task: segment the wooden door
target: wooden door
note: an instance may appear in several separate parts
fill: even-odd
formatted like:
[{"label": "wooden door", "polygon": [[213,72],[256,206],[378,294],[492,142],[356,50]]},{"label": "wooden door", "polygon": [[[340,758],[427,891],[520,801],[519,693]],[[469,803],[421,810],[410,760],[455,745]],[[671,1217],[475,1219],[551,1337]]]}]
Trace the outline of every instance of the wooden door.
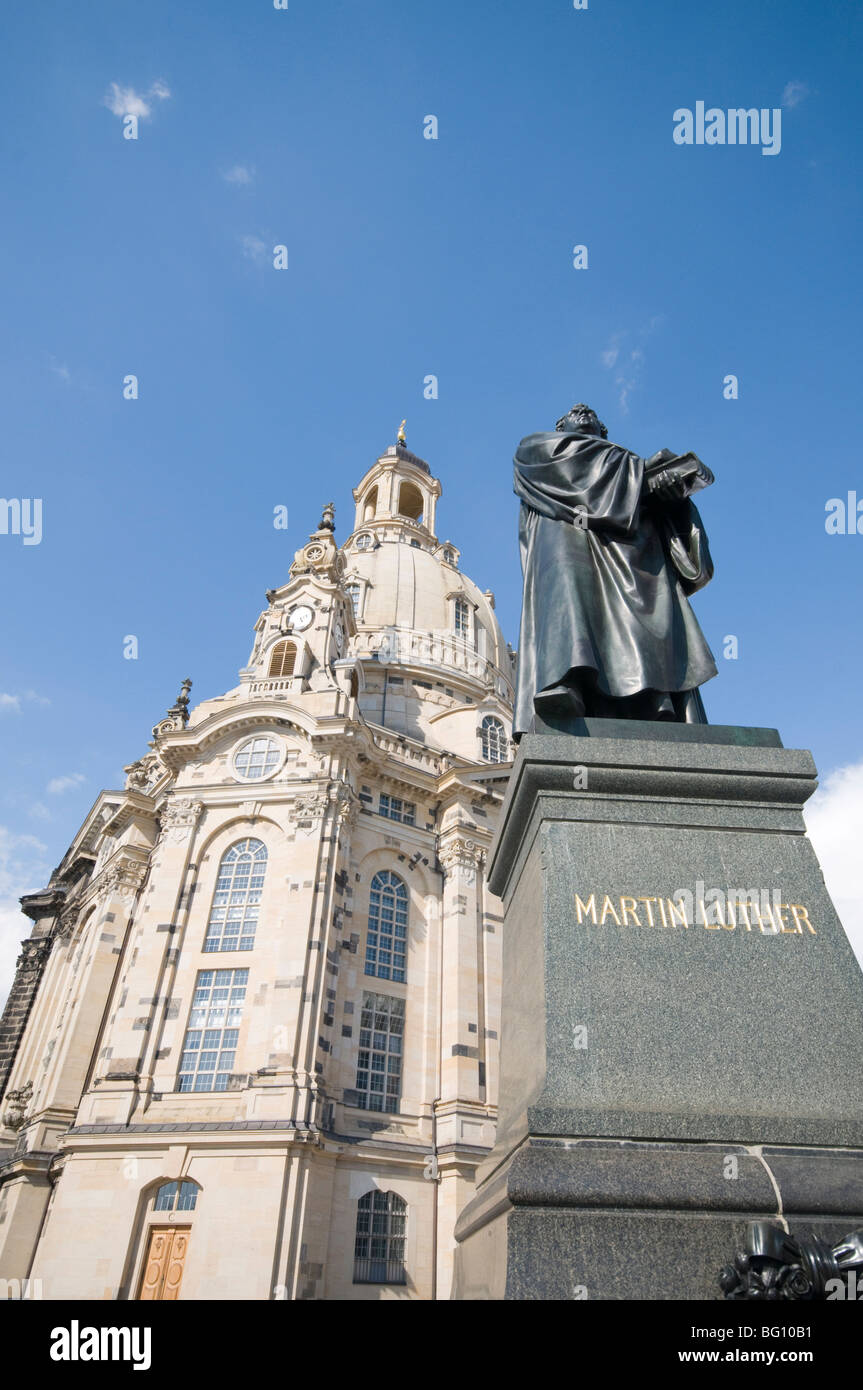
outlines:
[{"label": "wooden door", "polygon": [[151,1228],[147,1254],[141,1280],[139,1299],[169,1301],[178,1299],[190,1234],[189,1228]]}]

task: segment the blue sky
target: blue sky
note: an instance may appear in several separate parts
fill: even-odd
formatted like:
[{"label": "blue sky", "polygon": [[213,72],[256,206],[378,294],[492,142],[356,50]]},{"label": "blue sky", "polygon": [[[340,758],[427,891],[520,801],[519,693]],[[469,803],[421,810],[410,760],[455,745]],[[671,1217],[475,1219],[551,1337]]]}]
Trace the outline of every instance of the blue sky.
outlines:
[{"label": "blue sky", "polygon": [[[284,582],[294,552],[332,498],[341,539],[350,531],[351,488],[407,416],[409,444],[443,481],[438,532],[460,544],[465,571],[495,592],[504,633],[516,644],[520,590],[510,456],[521,435],[547,427],[576,399],[593,403],[617,441],[639,451],[694,448],[717,475],[702,505],[718,573],[695,607],[717,656],[731,633],[740,653],[704,691],[711,721],[778,726],[787,745],[811,747],[824,774],[862,763],[859,623],[863,535],[826,535],[825,502],[863,488],[860,457],[858,68],[863,12],[852,2],[591,0],[585,12],[562,0],[405,4],[390,0],[294,0],[281,12],[269,0],[89,1],[83,9],[52,1],[11,10],[4,19],[0,137],[7,208],[0,229],[3,286],[2,395],[5,497],[43,499],[42,543],[0,534],[3,603],[0,679],[0,880],[7,972],[26,921],[14,917],[14,896],[41,885],[101,787],[116,787],[188,674],[197,700],[230,689],[246,659],[266,588]],[[707,106],[782,109],[782,152],[766,158],[757,147],[675,145],[674,110]],[[114,83],[151,108],[132,142],[106,101]],[[272,529],[275,505],[289,506],[288,533]],[[589,269],[572,269],[573,245],[588,245]],[[273,245],[288,246],[289,269],[272,269]],[[139,400],[123,400],[123,377],[139,376]],[[739,376],[739,400],[723,400],[723,377]],[[124,635],[139,637],[139,660],[123,660]],[[439,399],[422,398],[426,374],[439,376]],[[439,139],[422,138],[426,115],[438,117]]]}]

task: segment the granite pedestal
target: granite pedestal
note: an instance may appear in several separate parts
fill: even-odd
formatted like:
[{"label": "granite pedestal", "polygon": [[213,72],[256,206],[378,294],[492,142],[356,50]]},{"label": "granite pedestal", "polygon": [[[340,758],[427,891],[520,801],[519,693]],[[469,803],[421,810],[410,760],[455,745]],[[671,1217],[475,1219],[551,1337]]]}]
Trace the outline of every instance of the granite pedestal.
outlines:
[{"label": "granite pedestal", "polygon": [[490,863],[489,883],[505,903],[500,1116],[497,1142],[457,1227],[456,1298],[563,1299],[707,1299],[721,1297],[717,1273],[743,1245],[747,1221],[784,1218],[793,1233],[815,1232],[836,1241],[863,1221],[863,977],[829,897],[802,819],[802,807],[817,785],[814,762],[806,751],[784,749],[775,730],[587,719],[569,733],[526,734],[520,745]]}]

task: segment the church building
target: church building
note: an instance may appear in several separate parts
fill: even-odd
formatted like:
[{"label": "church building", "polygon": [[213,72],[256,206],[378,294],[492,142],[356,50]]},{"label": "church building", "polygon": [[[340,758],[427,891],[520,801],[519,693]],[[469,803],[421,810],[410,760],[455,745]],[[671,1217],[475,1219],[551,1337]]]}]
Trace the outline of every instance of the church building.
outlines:
[{"label": "church building", "polygon": [[402,441],[379,456],[354,491],[354,531],[338,546],[331,504],[255,623],[252,652],[234,689],[191,707],[188,681],[118,790],[101,793],[46,887],[21,899],[33,928],[23,946],[0,1031],[0,1279],[36,1281],[44,1299],[447,1299],[451,1290],[455,1223],[494,1140],[498,1076],[502,908],[486,887],[486,860],[512,765],[513,657],[495,617],[494,598],[461,572],[458,547],[436,536],[436,509],[442,486]]}]

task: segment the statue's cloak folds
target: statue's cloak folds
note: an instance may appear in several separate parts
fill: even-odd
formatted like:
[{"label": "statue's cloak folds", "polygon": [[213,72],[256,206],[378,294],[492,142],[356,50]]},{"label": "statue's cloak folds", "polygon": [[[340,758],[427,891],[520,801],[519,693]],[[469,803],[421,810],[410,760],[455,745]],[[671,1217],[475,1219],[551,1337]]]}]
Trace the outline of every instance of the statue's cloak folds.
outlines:
[{"label": "statue's cloak folds", "polygon": [[717,674],[716,664],[686,597],[708,582],[713,572],[707,538],[697,510],[690,500],[665,506],[643,494],[645,460],[594,435],[558,431],[530,435],[521,441],[514,459],[514,490],[521,500],[519,535],[524,584],[514,726],[517,735],[531,727],[534,694],[559,684],[572,671],[594,673],[597,687],[606,696],[627,697],[648,689],[672,693],[694,689]]}]

